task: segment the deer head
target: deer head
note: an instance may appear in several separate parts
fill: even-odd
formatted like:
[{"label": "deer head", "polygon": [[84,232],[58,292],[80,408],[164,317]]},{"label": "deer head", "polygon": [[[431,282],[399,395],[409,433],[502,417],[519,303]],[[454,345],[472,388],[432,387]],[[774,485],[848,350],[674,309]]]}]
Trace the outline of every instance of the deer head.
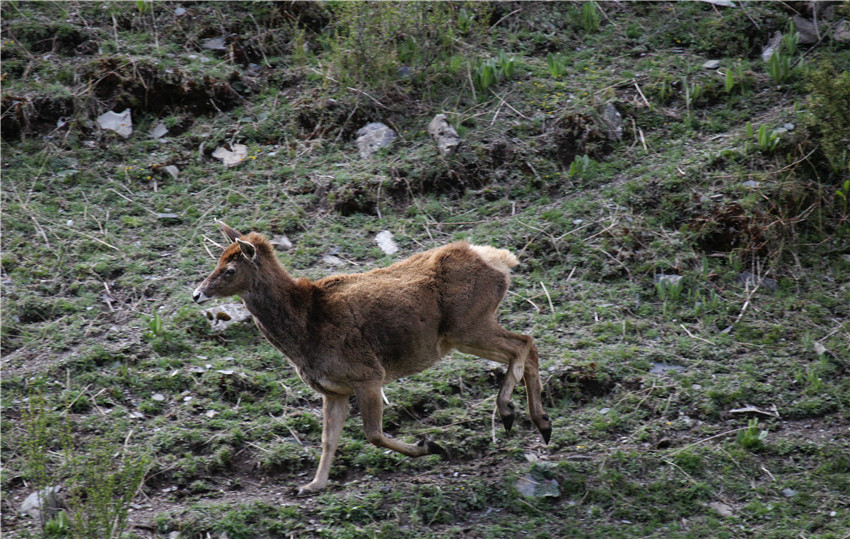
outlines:
[{"label": "deer head", "polygon": [[223,252],[214,270],[193,292],[194,302],[201,303],[215,297],[239,295],[248,289],[257,266],[257,250],[255,245],[249,241],[243,240],[241,234],[224,223],[217,220],[221,230],[225,236],[231,243]]}]

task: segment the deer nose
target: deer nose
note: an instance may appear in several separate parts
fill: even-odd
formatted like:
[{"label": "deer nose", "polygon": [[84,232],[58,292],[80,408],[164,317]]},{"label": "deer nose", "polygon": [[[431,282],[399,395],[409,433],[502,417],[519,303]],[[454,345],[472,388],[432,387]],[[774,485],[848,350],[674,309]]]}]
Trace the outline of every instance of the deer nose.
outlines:
[{"label": "deer nose", "polygon": [[197,303],[202,303],[208,300],[210,298],[207,296],[201,290],[199,286],[193,293],[193,300]]}]

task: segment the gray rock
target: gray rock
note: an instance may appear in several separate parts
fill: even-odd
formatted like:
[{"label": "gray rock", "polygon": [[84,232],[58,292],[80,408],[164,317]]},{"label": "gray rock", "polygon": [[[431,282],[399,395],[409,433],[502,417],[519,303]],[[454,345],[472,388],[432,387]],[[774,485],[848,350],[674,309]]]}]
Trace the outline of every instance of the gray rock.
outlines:
[{"label": "gray rock", "polygon": [[767,45],[762,49],[761,57],[764,62],[769,62],[774,52],[779,46],[782,40],[782,32],[776,31],[773,36],[769,41]]},{"label": "gray rock", "polygon": [[662,374],[668,372],[680,372],[686,369],[683,365],[670,364],[661,362],[654,362],[649,372],[652,374]]},{"label": "gray rock", "polygon": [[720,502],[714,501],[716,502],[711,502],[707,505],[716,512],[720,516],[725,517],[729,517],[734,515],[733,508],[727,504]]},{"label": "gray rock", "polygon": [[817,42],[819,39],[819,30],[816,24],[812,21],[804,18],[798,15],[796,15],[792,18],[795,28],[799,35],[799,44],[811,44]]},{"label": "gray rock", "polygon": [[164,123],[160,122],[151,130],[150,135],[151,138],[158,139],[164,136],[168,133],[168,129]]},{"label": "gray rock", "polygon": [[223,331],[232,324],[241,322],[251,318],[251,315],[242,303],[228,303],[209,308],[203,311],[204,315],[210,323],[213,329],[217,331]]},{"label": "gray rock", "polygon": [[170,213],[157,213],[157,218],[161,221],[165,223],[174,224],[181,222],[181,218],[178,214]]},{"label": "gray rock", "polygon": [[437,114],[428,125],[428,131],[440,154],[445,157],[454,153],[460,145],[461,140],[457,132],[449,123],[444,114]]},{"label": "gray rock", "polygon": [[63,485],[58,485],[45,488],[39,491],[31,493],[20,506],[19,513],[28,515],[36,520],[40,520],[43,513],[47,521],[65,507],[65,494]]},{"label": "gray rock", "polygon": [[772,132],[772,134],[777,135],[792,131],[795,129],[795,125],[792,123],[786,123],[781,126],[776,128]]},{"label": "gray rock", "polygon": [[720,60],[707,60],[702,66],[703,68],[711,70],[715,70],[719,68],[721,64]]},{"label": "gray rock", "polygon": [[788,488],[786,488],[781,491],[782,493],[786,498],[790,498],[795,496],[799,494],[799,492],[795,490]]},{"label": "gray rock", "polygon": [[322,257],[322,262],[328,265],[333,266],[343,266],[347,263],[335,255],[326,255]]},{"label": "gray rock", "polygon": [[749,287],[753,287],[757,284],[759,284],[761,288],[771,291],[775,291],[778,287],[778,282],[774,279],[767,277],[762,277],[760,278],[748,270],[744,270],[738,277],[739,282],[744,283],[749,283]]},{"label": "gray rock", "polygon": [[670,274],[656,274],[654,277],[654,283],[663,283],[669,286],[672,286],[677,284],[684,278],[680,275]]},{"label": "gray rock", "polygon": [[613,103],[607,103],[603,112],[603,119],[607,125],[608,129],[606,134],[610,140],[622,140],[622,125],[623,121],[622,116]]},{"label": "gray rock", "polygon": [[201,47],[206,49],[220,51],[228,50],[227,49],[224,36],[218,36],[220,37],[211,38],[202,40]]},{"label": "gray rock", "polygon": [[557,498],[560,494],[558,481],[554,479],[541,479],[535,478],[535,474],[529,473],[517,480],[516,487],[518,492],[523,496],[531,498],[552,497]]},{"label": "gray rock", "polygon": [[396,137],[395,132],[390,128],[384,124],[379,122],[373,122],[365,126],[357,131],[357,144],[361,158],[366,159],[372,156],[378,150],[389,145]]},{"label": "gray rock", "polygon": [[850,21],[842,20],[836,27],[832,37],[834,41],[841,42],[850,41]]},{"label": "gray rock", "polygon": [[280,235],[273,238],[269,243],[277,249],[280,250],[288,250],[293,248],[293,244],[289,238],[285,235]]},{"label": "gray rock", "polygon": [[173,179],[177,179],[179,174],[179,168],[173,165],[168,165],[164,167],[163,166],[163,170],[170,175]]},{"label": "gray rock", "polygon": [[375,241],[381,249],[385,254],[390,255],[397,253],[399,249],[397,245],[393,239],[392,233],[388,230],[384,230],[375,236]]},{"label": "gray rock", "polygon": [[129,137],[133,133],[132,124],[131,110],[126,108],[123,112],[117,113],[112,111],[108,111],[97,118],[98,125],[103,129],[113,131],[125,138]]}]

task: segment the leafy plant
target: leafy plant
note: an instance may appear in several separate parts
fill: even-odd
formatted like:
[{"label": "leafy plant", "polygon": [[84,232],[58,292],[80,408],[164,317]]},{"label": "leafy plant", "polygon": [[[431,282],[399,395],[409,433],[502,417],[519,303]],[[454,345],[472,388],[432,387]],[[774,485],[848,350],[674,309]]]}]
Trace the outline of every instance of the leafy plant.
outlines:
[{"label": "leafy plant", "polygon": [[163,323],[161,318],[157,309],[155,308],[153,312],[153,316],[149,319],[148,324],[148,337],[157,337],[161,335],[163,331]]},{"label": "leafy plant", "polygon": [[758,418],[754,418],[748,421],[748,427],[742,430],[738,431],[737,438],[738,444],[745,449],[752,451],[758,451],[764,447],[764,443],[769,433],[760,429]]},{"label": "leafy plant", "polygon": [[728,93],[732,93],[736,88],[740,91],[741,95],[748,93],[752,84],[752,77],[745,71],[743,62],[739,59],[735,63],[734,67],[727,69],[725,80],[725,91]]},{"label": "leafy plant", "polygon": [[842,185],[836,192],[836,196],[841,200],[843,211],[846,214],[850,208],[850,200],[848,200],[848,196],[850,196],[850,180],[845,180]]},{"label": "leafy plant", "polygon": [[757,136],[757,145],[760,151],[766,154],[773,153],[777,147],[780,141],[780,136],[768,128],[766,124],[760,127]]},{"label": "leafy plant", "polygon": [[582,25],[586,33],[594,33],[598,30],[600,19],[598,8],[595,1],[584,2],[582,9]]},{"label": "leafy plant", "polygon": [[48,537],[67,537],[71,532],[71,526],[67,515],[64,510],[58,513],[44,524],[44,534]]},{"label": "leafy plant", "polygon": [[472,27],[475,17],[475,13],[469,11],[465,8],[461,8],[458,12],[457,22],[458,30],[464,35],[468,33]]},{"label": "leafy plant", "polygon": [[[96,537],[111,538],[120,537],[126,528],[129,504],[135,495],[148,467],[147,458],[128,455],[106,435],[99,436],[83,453],[76,447],[69,418],[65,413],[54,411],[41,393],[33,392],[23,413],[23,423],[26,433],[23,446],[27,473],[40,493],[50,486],[63,484],[67,493],[65,503],[67,514],[63,511],[42,522],[44,534],[49,537]],[[64,457],[60,465],[53,465],[49,459],[56,445],[61,446]],[[64,408],[70,409],[73,402]]]},{"label": "leafy plant", "polygon": [[444,73],[448,62],[459,48],[455,35],[461,23],[468,33],[472,33],[482,19],[477,8],[465,7],[467,16],[459,16],[448,3],[415,3],[404,5],[397,3],[334,2],[328,6],[333,17],[327,32],[319,39],[324,49],[322,56],[323,76],[341,85],[367,89],[388,90],[398,84],[400,68],[405,67],[416,74],[415,81]]},{"label": "leafy plant", "polygon": [[81,455],[72,448],[66,448],[66,457],[71,474],[68,502],[72,535],[78,537],[92,537],[115,538],[121,537],[128,524],[129,504],[135,496],[148,467],[147,458],[128,455],[117,446],[101,438],[94,442],[87,454]]},{"label": "leafy plant", "polygon": [[513,77],[515,69],[515,59],[509,58],[505,52],[501,51],[496,57],[478,63],[475,67],[472,74],[473,82],[476,89],[480,91],[486,90],[491,86],[504,79],[509,79]]},{"label": "leafy plant", "polygon": [[780,48],[777,48],[772,55],[768,63],[768,71],[772,79],[779,85],[789,79],[791,72],[792,59],[791,56],[784,54]]},{"label": "leafy plant", "polygon": [[588,155],[575,157],[575,160],[571,164],[568,171],[568,176],[572,178],[575,176],[583,177],[589,173],[593,166],[594,162]]},{"label": "leafy plant", "polygon": [[685,99],[686,107],[689,113],[694,102],[700,98],[702,94],[702,89],[701,85],[695,82],[689,84],[686,79],[683,83],[685,90]]},{"label": "leafy plant", "polygon": [[494,84],[497,80],[498,71],[495,60],[491,59],[486,61],[478,63],[475,67],[472,74],[474,87],[480,91],[484,91]]},{"label": "leafy plant", "polygon": [[673,278],[670,276],[661,276],[656,283],[656,289],[659,299],[663,301],[670,300],[676,301],[680,298],[684,287],[684,278]]},{"label": "leafy plant", "polygon": [[834,173],[843,174],[850,172],[850,153],[847,148],[850,144],[850,71],[837,71],[830,61],[823,61],[816,68],[807,70],[809,97],[809,113],[806,119],[807,124],[816,131],[821,148]]},{"label": "leafy plant", "polygon": [[509,80],[513,77],[515,70],[515,58],[509,57],[502,49],[497,57],[497,65],[500,73],[504,78]]},{"label": "leafy plant", "polygon": [[548,70],[553,77],[558,78],[562,76],[566,71],[566,60],[563,54],[555,54],[550,52],[546,58]]},{"label": "leafy plant", "polygon": [[791,56],[795,55],[798,51],[799,37],[799,33],[792,30],[793,26],[793,23],[789,23],[789,29],[783,36],[781,43],[782,48]]}]

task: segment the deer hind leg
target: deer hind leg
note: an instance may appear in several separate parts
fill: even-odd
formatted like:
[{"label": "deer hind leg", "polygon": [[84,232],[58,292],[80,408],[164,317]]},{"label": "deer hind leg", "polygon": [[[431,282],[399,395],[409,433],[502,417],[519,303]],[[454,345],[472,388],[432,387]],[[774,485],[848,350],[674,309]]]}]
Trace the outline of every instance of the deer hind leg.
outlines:
[{"label": "deer hind leg", "polygon": [[314,478],[310,483],[301,486],[298,490],[298,495],[308,495],[324,489],[327,485],[331,464],[338,446],[345,421],[349,411],[349,396],[335,396],[323,395],[323,419],[322,442],[322,451],[318,468]]},{"label": "deer hind leg", "polygon": [[477,338],[473,341],[455,341],[456,348],[463,352],[506,364],[508,368],[497,398],[496,406],[505,428],[509,433],[516,416],[515,406],[511,400],[511,396],[520,379],[525,380],[529,409],[532,420],[547,444],[551,435],[551,423],[542,406],[542,385],[539,374],[538,353],[531,337],[508,332],[496,324],[492,330],[486,333],[486,338]]},{"label": "deer hind leg", "polygon": [[530,415],[533,422],[543,438],[545,443],[548,444],[551,436],[552,428],[552,424],[548,415],[544,410],[542,404],[542,384],[539,372],[539,364],[537,347],[532,344],[526,360],[526,368],[524,372],[524,379],[526,390]]},{"label": "deer hind leg", "polygon": [[383,404],[380,383],[363,384],[355,389],[356,394],[360,408],[365,434],[369,442],[376,446],[390,449],[410,457],[417,457],[432,454],[446,454],[445,450],[434,442],[424,437],[416,444],[405,443],[395,439],[387,437],[382,431],[382,412]]}]

